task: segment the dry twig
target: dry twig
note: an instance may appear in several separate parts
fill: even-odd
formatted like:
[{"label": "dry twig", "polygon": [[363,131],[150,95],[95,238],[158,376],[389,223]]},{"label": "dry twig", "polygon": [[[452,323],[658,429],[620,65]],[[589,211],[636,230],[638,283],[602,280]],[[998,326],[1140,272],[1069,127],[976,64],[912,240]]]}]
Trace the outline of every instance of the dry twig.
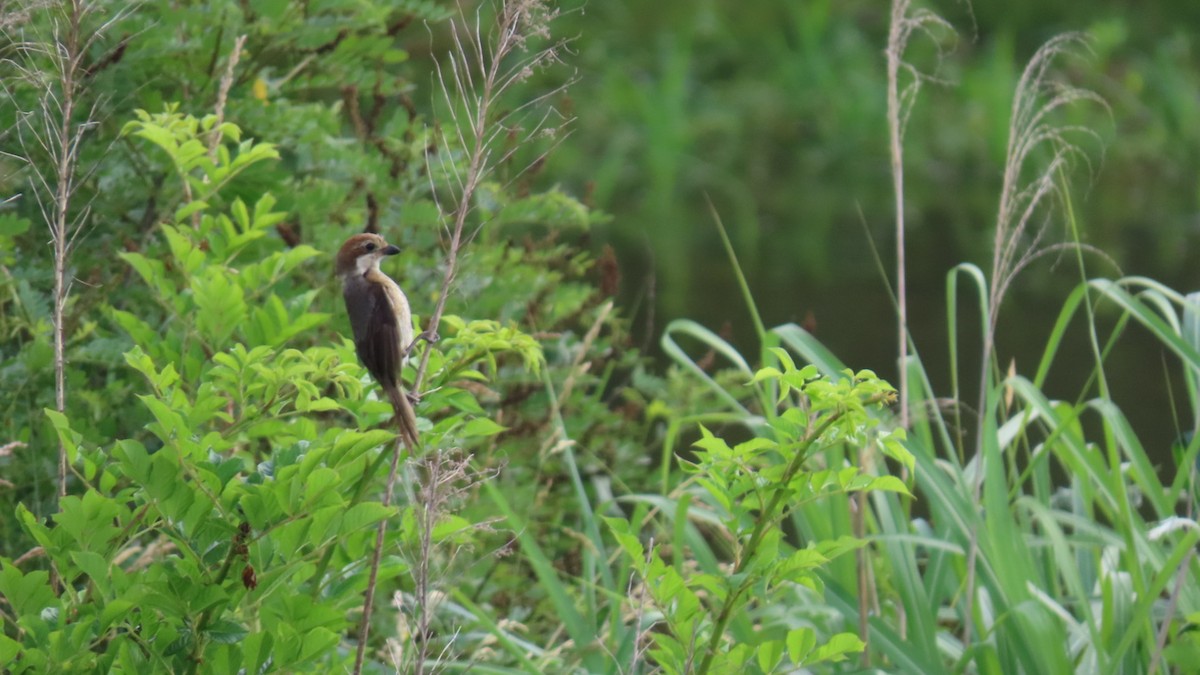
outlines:
[{"label": "dry twig", "polygon": [[[84,62],[90,49],[126,14],[119,11],[96,25],[92,17],[101,10],[97,5],[79,0],[70,0],[62,3],[30,2],[5,16],[23,18],[14,43],[16,57],[8,62],[18,74],[21,84],[38,92],[37,108],[18,111],[15,132],[30,173],[32,194],[51,237],[53,262],[53,332],[55,383],[55,409],[62,414],[66,408],[66,310],[72,288],[68,270],[71,254],[86,230],[91,202],[79,203],[79,193],[91,170],[80,170],[81,152],[88,132],[95,127],[100,100],[87,90],[87,68]],[[58,455],[58,496],[65,496],[68,466],[66,447],[60,441]],[[34,33],[32,17],[38,12],[50,12],[50,34],[45,36]],[[10,84],[0,82],[0,89],[13,100],[18,100]],[[9,28],[6,20],[0,27]]]},{"label": "dry twig", "polygon": [[[549,23],[558,15],[544,0],[498,0],[493,28],[485,28],[482,12],[478,8],[470,21],[459,4],[459,18],[450,24],[454,47],[450,55],[449,75],[436,63],[438,82],[450,116],[458,147],[468,154],[465,169],[455,164],[451,153],[436,153],[429,162],[437,162],[439,171],[428,171],[432,185],[436,175],[448,180],[453,207],[444,274],[436,306],[427,324],[427,334],[436,334],[458,269],[461,249],[484,224],[480,223],[470,235],[465,230],[477,189],[497,165],[508,160],[521,146],[540,136],[554,135],[549,123],[558,113],[544,104],[568,85],[558,86],[521,105],[497,115],[494,111],[498,100],[515,85],[531,77],[536,70],[558,61],[558,44],[535,49],[531,43],[550,39]],[[373,604],[387,523],[380,522],[373,551],[358,638],[354,674],[361,673],[368,641]],[[418,650],[410,672],[422,674],[429,641],[419,638],[429,632],[430,606],[418,606]],[[394,446],[383,504],[391,505],[403,446],[399,441]],[[420,393],[427,371],[430,353],[427,348],[422,356],[411,390]],[[425,576],[415,601],[427,603],[431,595],[430,579]],[[522,128],[519,123],[541,109],[545,110],[529,128]],[[515,136],[519,139],[501,153],[497,153],[498,144]],[[435,184],[432,192],[441,207],[441,195]],[[423,548],[419,555],[426,558],[431,551]],[[426,518],[432,512],[425,507]]]}]

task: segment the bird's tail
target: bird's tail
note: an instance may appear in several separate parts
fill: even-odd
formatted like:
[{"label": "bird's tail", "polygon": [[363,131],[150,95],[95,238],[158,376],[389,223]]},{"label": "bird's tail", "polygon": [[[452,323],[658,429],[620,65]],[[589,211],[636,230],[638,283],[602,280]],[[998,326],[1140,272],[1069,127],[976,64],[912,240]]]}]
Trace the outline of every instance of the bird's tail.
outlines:
[{"label": "bird's tail", "polygon": [[407,397],[398,386],[384,386],[394,411],[394,416],[398,430],[406,445],[411,449],[416,448],[419,442],[416,417],[411,404]]}]

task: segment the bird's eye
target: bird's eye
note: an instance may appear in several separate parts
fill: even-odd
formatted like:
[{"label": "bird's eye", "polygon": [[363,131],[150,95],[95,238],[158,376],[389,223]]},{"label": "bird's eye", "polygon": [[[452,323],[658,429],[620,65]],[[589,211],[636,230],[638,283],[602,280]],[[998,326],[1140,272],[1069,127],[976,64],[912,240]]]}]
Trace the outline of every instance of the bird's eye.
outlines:
[{"label": "bird's eye", "polygon": [[376,244],[372,242],[368,242],[365,246],[365,250],[369,252],[374,251],[376,248]]}]

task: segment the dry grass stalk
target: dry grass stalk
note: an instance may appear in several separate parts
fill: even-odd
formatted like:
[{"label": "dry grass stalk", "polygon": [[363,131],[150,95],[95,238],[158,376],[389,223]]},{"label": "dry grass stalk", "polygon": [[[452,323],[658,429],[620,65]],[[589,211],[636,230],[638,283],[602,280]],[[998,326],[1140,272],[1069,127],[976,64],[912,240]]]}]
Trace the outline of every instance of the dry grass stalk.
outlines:
[{"label": "dry grass stalk", "polygon": [[[478,187],[495,167],[509,160],[518,150],[541,137],[561,139],[560,129],[572,120],[562,117],[549,101],[569,87],[569,80],[521,104],[495,115],[496,103],[510,89],[533,76],[539,70],[558,63],[562,42],[534,49],[530,42],[550,40],[549,24],[559,15],[545,0],[503,0],[498,4],[494,27],[486,29],[479,8],[470,20],[459,4],[459,18],[450,26],[454,47],[450,55],[449,73],[436,63],[437,77],[458,147],[468,154],[465,168],[456,165],[453,153],[443,151],[432,156],[429,174],[433,195],[444,213],[450,211],[452,221],[444,233],[448,238],[446,268],[435,308],[428,323],[428,330],[436,331],[458,269],[458,258],[463,246],[478,233],[485,223],[479,223],[471,234],[464,233]],[[427,351],[420,362],[413,389],[418,392],[425,377],[429,356]],[[439,176],[450,180],[452,196],[444,198],[433,181]],[[515,174],[512,181],[543,158],[553,145]],[[443,199],[450,199],[451,207],[446,209]]]},{"label": "dry grass stalk", "polygon": [[[1095,137],[1095,132],[1085,127],[1057,125],[1051,115],[1068,105],[1081,101],[1091,101],[1106,107],[1105,103],[1096,93],[1049,78],[1050,70],[1055,58],[1085,45],[1084,37],[1076,32],[1053,37],[1035,53],[1018,82],[1013,102],[1000,203],[994,236],[989,307],[989,332],[994,332],[1002,299],[1018,273],[1040,256],[1060,250],[1063,244],[1045,244],[1051,220],[1046,214],[1059,194],[1058,175],[1075,157],[1087,161],[1087,157],[1070,138],[1080,134]],[[1048,147],[1050,156],[1032,178],[1023,178],[1032,155]]]},{"label": "dry grass stalk", "polygon": [[[952,26],[940,16],[927,9],[913,8],[911,0],[892,0],[887,49],[887,114],[889,133],[889,151],[893,181],[896,241],[896,295],[898,319],[899,424],[907,430],[911,422],[907,366],[910,337],[908,327],[906,242],[904,186],[903,137],[918,93],[923,82],[932,78],[904,60],[904,54],[914,34],[924,34],[937,44],[939,31],[953,32]],[[869,645],[869,633],[867,621],[869,614],[869,599],[876,594],[864,550],[858,554],[859,612],[859,638]],[[855,531],[860,536],[865,534],[865,495],[858,495],[857,500],[858,507],[853,514]],[[862,651],[862,666],[867,667],[870,661],[870,647]],[[909,76],[909,83],[901,88],[900,81],[902,72]],[[904,617],[901,605],[900,625],[903,635]]]},{"label": "dry grass stalk", "polygon": [[[1000,201],[994,235],[988,306],[987,329],[983,335],[974,475],[972,492],[975,503],[980,502],[983,479],[984,432],[999,309],[1008,290],[1019,272],[1039,258],[1075,244],[1047,241],[1054,207],[1062,189],[1059,177],[1075,158],[1088,158],[1072,139],[1080,134],[1095,138],[1095,132],[1087,128],[1056,123],[1055,113],[1075,102],[1091,101],[1107,107],[1103,100],[1093,92],[1052,79],[1051,68],[1056,58],[1084,45],[1084,37],[1076,32],[1054,37],[1039,48],[1025,68],[1014,92]],[[970,644],[978,551],[978,531],[972,531],[968,551],[962,644]],[[1035,155],[1048,150],[1049,157],[1030,173]]]},{"label": "dry grass stalk", "polygon": [[[455,543],[441,544],[434,540],[433,534],[436,526],[455,511],[464,500],[483,482],[494,478],[496,471],[476,472],[470,467],[471,457],[453,449],[432,451],[413,461],[410,474],[423,477],[408,497],[415,511],[416,549],[410,555],[414,587],[410,596],[401,598],[393,604],[410,615],[405,624],[410,627],[407,636],[408,647],[401,646],[399,654],[412,656],[402,663],[403,671],[419,675],[428,671],[430,663],[442,660],[452,647],[453,639],[446,640],[437,654],[431,654],[436,642],[433,621],[440,606],[447,598],[438,588],[437,570],[446,570],[453,567],[463,547]],[[494,520],[468,525],[474,531],[490,531]]]},{"label": "dry grass stalk", "polygon": [[[458,147],[468,154],[465,168],[456,164],[450,152],[435,153],[430,159],[429,175],[434,196],[443,213],[447,212],[435,182],[435,175],[450,179],[452,196],[448,196],[452,223],[446,231],[449,240],[443,280],[435,308],[427,324],[427,332],[436,334],[458,267],[461,248],[479,232],[482,222],[469,234],[465,232],[477,189],[494,168],[537,137],[557,136],[550,121],[566,122],[547,102],[566,88],[567,82],[500,114],[495,113],[498,101],[512,87],[530,78],[536,71],[558,62],[561,43],[552,42],[549,26],[558,13],[546,0],[498,0],[493,25],[485,28],[482,7],[476,6],[471,20],[460,2],[458,18],[450,23],[453,42],[448,72],[436,63],[440,92],[447,106]],[[387,521],[379,524],[371,561],[353,673],[361,673],[370,632],[370,622]],[[418,642],[411,673],[423,673],[429,642],[419,637],[427,632],[432,610],[428,605],[430,582],[426,577],[416,598],[418,622],[414,635]],[[383,504],[391,505],[403,444],[394,444]],[[424,350],[411,391],[420,392],[428,367],[430,351]],[[422,565],[428,565],[431,550],[422,548],[416,562],[418,575]],[[520,124],[533,118],[532,125],[524,129]],[[545,42],[550,46],[534,47],[534,42]],[[508,147],[498,152],[502,142]],[[440,484],[426,482],[435,489]]]},{"label": "dry grass stalk", "polygon": [[[51,237],[53,264],[53,329],[56,411],[65,413],[67,396],[65,376],[66,310],[72,285],[68,270],[71,253],[86,230],[91,202],[79,204],[78,193],[90,173],[80,168],[81,151],[88,133],[95,125],[100,100],[88,92],[88,73],[85,60],[90,49],[125,15],[120,11],[97,23],[92,19],[102,10],[94,3],[72,0],[60,3],[28,2],[4,13],[0,29],[16,29],[13,57],[6,62],[17,73],[20,84],[0,83],[0,88],[12,101],[19,101],[13,86],[27,87],[38,93],[37,108],[19,110],[14,130],[31,178],[31,192]],[[58,444],[58,496],[65,496],[68,466],[65,446]],[[43,12],[49,13],[50,35],[39,35],[33,18]]]},{"label": "dry grass stalk", "polygon": [[[887,51],[887,113],[889,132],[889,146],[895,204],[898,324],[898,353],[900,372],[899,390],[901,425],[907,429],[909,422],[909,389],[905,372],[909,340],[907,317],[907,299],[904,198],[903,135],[922,82],[931,77],[904,60],[904,53],[914,34],[923,33],[937,43],[936,31],[943,30],[954,32],[950,24],[937,14],[925,9],[913,9],[911,0],[893,0],[890,19]],[[910,76],[910,82],[901,90],[900,81],[902,71]]]}]

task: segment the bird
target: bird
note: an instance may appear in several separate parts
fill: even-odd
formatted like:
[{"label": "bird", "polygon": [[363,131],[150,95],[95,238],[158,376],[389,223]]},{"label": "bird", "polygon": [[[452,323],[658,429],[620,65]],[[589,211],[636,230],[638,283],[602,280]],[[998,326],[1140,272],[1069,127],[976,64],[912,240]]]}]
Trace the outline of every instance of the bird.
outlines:
[{"label": "bird", "polygon": [[380,263],[386,257],[400,253],[400,248],[390,244],[379,234],[364,233],[352,236],[341,246],[336,258],[336,274],[341,280],[345,305],[352,329],[357,355],[370,374],[384,390],[392,404],[399,433],[406,445],[416,447],[419,442],[416,420],[412,402],[402,389],[401,372],[415,343],[423,339],[432,343],[437,338],[424,332],[414,339],[411,310],[407,297],[396,282],[380,270]]}]

